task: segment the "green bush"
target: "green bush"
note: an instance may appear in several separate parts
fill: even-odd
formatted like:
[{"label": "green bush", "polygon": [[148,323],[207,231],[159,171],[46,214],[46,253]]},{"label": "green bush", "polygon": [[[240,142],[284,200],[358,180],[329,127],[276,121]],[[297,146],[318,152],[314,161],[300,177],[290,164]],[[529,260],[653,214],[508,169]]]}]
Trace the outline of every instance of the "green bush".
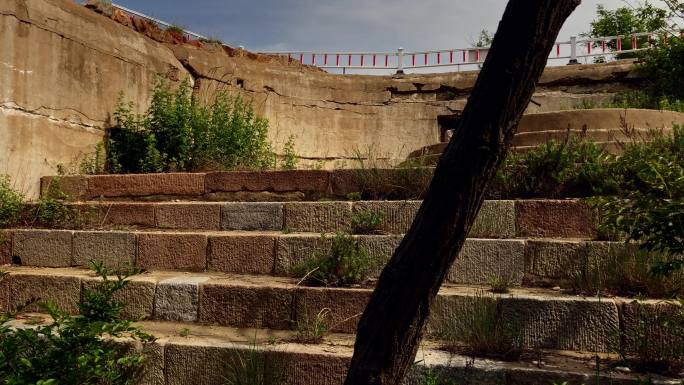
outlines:
[{"label": "green bush", "polygon": [[621,176],[620,185],[616,194],[595,199],[594,206],[599,209],[602,219],[601,230],[608,233],[624,234],[627,240],[638,242],[642,250],[658,253],[668,257],[666,261],[659,264],[653,269],[655,273],[668,275],[684,267],[684,186],[684,128],[675,126],[671,135],[656,135],[651,142],[643,144],[629,144],[613,166],[613,173]]},{"label": "green bush", "polygon": [[284,146],[284,157],[281,168],[284,170],[292,170],[296,169],[298,161],[294,148],[295,143],[294,142],[295,137],[292,134],[288,139]]},{"label": "green bush", "polygon": [[384,211],[363,210],[353,213],[351,220],[352,227],[354,234],[369,234],[378,233],[386,219],[386,215]]},{"label": "green bush", "polygon": [[223,379],[225,385],[284,385],[286,376],[286,362],[281,358],[273,354],[268,354],[258,347],[255,336],[255,340],[247,350],[234,350],[226,363],[226,373]]},{"label": "green bush", "polygon": [[609,171],[609,165],[613,159],[611,155],[602,150],[598,145],[584,140],[580,137],[572,137],[568,135],[563,142],[552,140],[528,151],[522,153],[510,152],[498,171],[488,194],[498,197],[511,198],[553,197],[566,195],[581,196],[588,196],[604,193],[613,189],[614,178]]},{"label": "green bush", "polygon": [[44,226],[68,228],[75,228],[80,227],[80,215],[74,208],[67,205],[66,202],[72,198],[62,191],[61,184],[61,179],[58,177],[53,177],[50,182],[47,189],[39,198],[36,205],[35,218],[35,222]]},{"label": "green bush", "polygon": [[[359,244],[351,235],[338,232],[332,240],[330,248],[324,251],[318,252],[316,256],[295,268],[295,273],[303,277],[302,282],[313,286],[346,286],[360,284],[366,281],[371,270],[374,266],[374,262],[367,249]],[[328,239],[321,234],[321,243],[326,244]]]},{"label": "green bush", "polygon": [[107,161],[108,171],[116,173],[137,173],[177,171],[230,170],[241,168],[263,169],[274,166],[275,158],[267,138],[268,122],[255,114],[251,104],[238,97],[232,98],[220,92],[210,106],[203,105],[192,93],[189,83],[185,81],[174,91],[167,82],[159,80],[154,88],[151,104],[145,115],[133,114],[133,105],[123,103],[123,96],[119,99],[115,114],[115,127],[110,130],[107,142],[108,154]]},{"label": "green bush", "polygon": [[99,264],[94,264],[94,268],[102,280],[94,289],[86,289],[78,305],[78,315],[73,316],[57,308],[56,304],[49,302],[37,302],[38,306],[52,317],[52,323],[28,328],[13,328],[10,323],[17,318],[18,313],[0,315],[0,384],[11,385],[67,385],[74,384],[133,385],[145,361],[144,355],[133,351],[112,339],[124,337],[146,343],[152,340],[151,336],[132,325],[133,321],[122,318],[121,314],[124,304],[114,299],[115,294],[127,285],[129,275],[117,276],[116,280],[108,279],[111,272]]},{"label": "green bush", "polygon": [[7,175],[0,175],[0,228],[5,227],[14,223],[18,220],[21,215],[22,210],[24,206],[24,196],[13,188],[10,177]]}]

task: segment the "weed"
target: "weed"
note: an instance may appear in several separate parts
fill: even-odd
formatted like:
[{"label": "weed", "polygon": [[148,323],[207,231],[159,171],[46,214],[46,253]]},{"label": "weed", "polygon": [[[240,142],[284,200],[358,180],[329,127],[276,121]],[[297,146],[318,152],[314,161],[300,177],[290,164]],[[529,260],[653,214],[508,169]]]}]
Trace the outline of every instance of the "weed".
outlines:
[{"label": "weed", "polygon": [[226,373],[224,380],[224,385],[281,385],[285,384],[285,362],[276,358],[273,354],[268,355],[259,347],[256,340],[246,350],[240,349],[234,350],[231,355],[226,364]]},{"label": "weed", "polygon": [[[343,233],[337,233],[333,239],[329,250],[319,251],[315,257],[294,268],[296,274],[303,277],[302,282],[308,285],[317,286],[345,286],[363,283],[368,279],[369,273],[374,266],[374,262],[367,249],[359,244],[351,235]],[[323,233],[321,237],[322,244],[326,244],[326,237]]]},{"label": "weed", "polygon": [[351,218],[352,229],[354,234],[375,234],[379,232],[386,218],[386,215],[384,211],[362,210],[354,213]]},{"label": "weed", "polygon": [[298,161],[296,154],[294,150],[294,144],[295,146],[294,139],[295,139],[294,135],[290,135],[287,141],[284,145],[284,157],[283,162],[281,168],[284,170],[292,170],[296,169]]},{"label": "weed", "polygon": [[166,27],[165,31],[172,33],[178,34],[182,35],[185,34],[185,29],[182,27],[178,25],[171,25],[167,27]]},{"label": "weed", "polygon": [[425,365],[421,370],[418,380],[417,385],[456,385],[456,381],[452,379],[445,380],[440,377],[443,377],[439,375],[430,367]]},{"label": "weed", "polygon": [[444,337],[449,343],[446,347],[450,350],[457,350],[458,344],[463,344],[467,354],[477,357],[486,357],[507,360],[517,360],[522,353],[522,339],[520,327],[504,317],[501,302],[496,297],[480,292],[467,304],[467,311],[462,312],[458,317],[453,317],[446,321]]},{"label": "weed", "polygon": [[363,198],[362,197],[360,192],[351,192],[346,195],[346,199],[352,201],[359,201]]},{"label": "weed", "polygon": [[490,291],[494,293],[498,293],[502,294],[509,293],[510,288],[514,286],[514,279],[513,274],[500,274],[491,280],[490,284],[491,288]]},{"label": "weed", "polygon": [[59,309],[54,303],[38,301],[37,305],[52,317],[52,322],[46,325],[27,328],[12,328],[10,324],[22,310],[15,313],[0,315],[0,377],[8,384],[96,384],[127,385],[134,382],[145,361],[144,355],[126,348],[112,339],[127,338],[146,343],[152,341],[152,337],[133,325],[133,321],[121,318],[121,314],[124,304],[114,299],[115,294],[126,286],[130,274],[117,276],[115,280],[108,279],[112,273],[101,264],[93,263],[93,268],[101,278],[101,282],[92,289],[85,289],[82,297],[78,303],[78,314],[73,316]]},{"label": "weed", "polygon": [[374,156],[371,150],[365,155],[356,150],[356,162],[355,177],[359,192],[363,199],[376,200],[396,200],[417,199],[423,196],[432,178],[433,169],[424,167],[422,165],[406,162],[396,167],[392,167],[383,164]]},{"label": "weed", "polygon": [[11,184],[11,178],[7,175],[0,175],[0,229],[14,223],[19,219],[24,205],[24,196],[13,188]]},{"label": "weed", "polygon": [[215,44],[222,45],[224,44],[222,40],[219,38],[209,36],[211,37],[205,38],[200,38],[200,42],[207,44]]},{"label": "weed", "polygon": [[103,143],[101,142],[96,145],[94,151],[90,153],[85,154],[80,161],[79,168],[80,174],[89,175],[95,175],[102,174],[106,173],[106,155]]},{"label": "weed", "polygon": [[78,212],[73,208],[67,205],[65,201],[72,199],[61,189],[61,181],[59,177],[53,177],[51,180],[47,189],[39,198],[36,206],[35,219],[40,224],[52,227],[68,227],[72,228],[80,226],[80,217]]},{"label": "weed", "polygon": [[178,333],[180,337],[184,337],[184,338],[189,336],[190,334],[190,329],[186,328],[181,328]]},{"label": "weed", "polygon": [[328,332],[330,327],[329,323],[331,310],[328,308],[324,308],[317,313],[311,320],[305,308],[304,317],[302,320],[296,322],[296,328],[297,334],[296,341],[301,343],[312,344],[317,344],[321,343],[324,337]]}]

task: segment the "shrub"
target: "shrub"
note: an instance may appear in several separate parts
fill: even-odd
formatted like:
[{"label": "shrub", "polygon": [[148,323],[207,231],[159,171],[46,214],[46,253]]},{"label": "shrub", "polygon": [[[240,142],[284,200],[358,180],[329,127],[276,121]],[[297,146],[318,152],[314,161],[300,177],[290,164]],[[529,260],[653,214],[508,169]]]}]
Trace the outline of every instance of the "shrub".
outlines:
[{"label": "shrub", "polygon": [[93,267],[102,280],[94,289],[86,289],[78,305],[78,315],[72,316],[58,308],[53,302],[37,302],[38,306],[52,317],[52,324],[27,328],[14,328],[9,325],[16,319],[18,313],[0,315],[0,383],[17,385],[28,384],[56,385],[63,384],[92,384],[125,385],[133,384],[145,360],[144,355],[133,351],[112,339],[125,337],[146,343],[152,340],[151,336],[132,325],[132,321],[121,318],[121,314],[124,304],[114,299],[114,295],[127,285],[129,275],[117,276],[116,280],[109,280],[110,271],[100,264],[94,264]]},{"label": "shrub", "polygon": [[351,220],[352,227],[354,234],[371,234],[379,232],[385,220],[386,216],[384,211],[361,210],[363,211],[358,211],[353,214]]},{"label": "shrub", "polygon": [[463,344],[467,354],[477,357],[483,357],[507,360],[517,360],[522,353],[522,337],[520,328],[509,320],[504,317],[500,300],[493,296],[479,292],[456,317],[452,317],[446,321],[446,327],[443,337],[450,343],[446,346],[448,350],[458,350],[459,345]]},{"label": "shrub", "polygon": [[669,258],[655,267],[655,272],[668,275],[684,267],[684,194],[684,128],[675,126],[672,134],[655,136],[651,142],[644,144],[631,144],[626,147],[624,153],[615,164],[613,172],[622,176],[618,192],[614,195],[596,199],[593,205],[599,209],[602,218],[601,231],[623,234],[627,240],[639,242],[640,247],[644,250],[659,253]]},{"label": "shrub", "polygon": [[14,189],[11,184],[11,178],[7,175],[0,175],[0,228],[5,227],[14,223],[19,219],[24,205],[24,199],[23,195]]},{"label": "shrub", "polygon": [[586,141],[581,137],[571,137],[569,131],[565,140],[560,142],[552,140],[526,152],[522,153],[510,152],[497,173],[489,192],[489,196],[500,197],[513,197],[528,198],[541,196],[546,197],[553,197],[571,194],[578,196],[588,196],[604,192],[611,189],[610,184],[614,178],[609,172],[609,165],[613,157],[605,152],[596,144]]},{"label": "shrub", "polygon": [[433,169],[409,162],[405,162],[395,167],[387,165],[381,165],[379,161],[369,152],[368,156],[364,157],[358,150],[356,156],[357,167],[354,175],[359,188],[358,192],[362,199],[375,200],[396,200],[417,199],[423,197],[432,179]]},{"label": "shrub", "polygon": [[[323,252],[318,252],[316,256],[295,268],[296,273],[303,277],[302,282],[309,285],[316,286],[345,286],[359,284],[365,282],[374,264],[367,249],[359,244],[353,236],[343,233],[337,233],[331,243],[330,249]],[[326,235],[321,235],[322,244],[326,243]]]},{"label": "shrub", "polygon": [[672,101],[677,100],[684,100],[684,89],[680,86],[684,81],[684,38],[680,37],[672,37],[665,40],[658,41],[655,48],[645,51],[641,57],[643,62],[638,68],[649,80],[647,91],[656,101],[662,98]]},{"label": "shrub", "polygon": [[89,153],[85,154],[81,159],[79,165],[79,170],[80,174],[89,175],[95,175],[102,174],[106,173],[106,155],[103,143],[101,142],[96,145],[94,152]]},{"label": "shrub", "polygon": [[210,106],[203,105],[192,93],[187,79],[174,91],[167,82],[159,80],[154,87],[151,104],[145,115],[133,114],[133,104],[125,105],[121,96],[115,111],[115,127],[110,130],[107,142],[108,152],[108,171],[118,173],[185,171],[198,171],[212,169],[230,170],[240,168],[250,168],[263,169],[274,165],[275,157],[267,140],[268,122],[256,115],[251,105],[240,98],[232,98],[220,92]]}]

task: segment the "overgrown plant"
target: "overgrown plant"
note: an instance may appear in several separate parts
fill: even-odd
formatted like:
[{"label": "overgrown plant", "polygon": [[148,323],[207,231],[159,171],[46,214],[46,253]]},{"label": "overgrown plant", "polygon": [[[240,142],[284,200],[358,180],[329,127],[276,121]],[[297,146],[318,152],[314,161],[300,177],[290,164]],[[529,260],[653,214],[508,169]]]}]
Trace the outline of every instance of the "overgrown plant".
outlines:
[{"label": "overgrown plant", "polygon": [[294,135],[290,135],[287,141],[284,145],[284,156],[281,168],[284,170],[292,170],[296,169],[298,161],[294,148],[295,143],[294,140],[295,139]]},{"label": "overgrown plant", "polygon": [[254,342],[246,349],[236,349],[232,351],[226,365],[224,380],[224,385],[286,385],[285,366],[285,362],[277,357],[273,354],[269,354],[260,348],[255,338]]},{"label": "overgrown plant", "polygon": [[145,361],[144,355],[112,339],[126,338],[146,343],[153,341],[152,337],[133,325],[133,321],[121,317],[124,304],[115,299],[115,294],[125,287],[131,274],[119,275],[114,280],[110,279],[111,272],[101,264],[94,263],[93,267],[102,281],[92,289],[86,289],[78,304],[78,314],[73,316],[60,309],[52,302],[42,301],[26,304],[37,306],[52,318],[52,324],[23,328],[15,328],[10,325],[23,310],[0,315],[0,384],[13,385],[27,385],[31,384],[52,385],[81,384],[131,385],[135,383]]},{"label": "overgrown plant", "polygon": [[615,175],[621,175],[620,186],[616,194],[596,199],[593,205],[600,210],[602,221],[601,228],[604,232],[622,234],[630,241],[638,242],[642,250],[658,253],[668,258],[654,267],[654,273],[668,275],[681,270],[684,266],[684,128],[675,126],[671,134],[655,136],[650,143],[627,145],[623,154],[612,168]]},{"label": "overgrown plant", "polygon": [[377,211],[373,210],[361,210],[354,213],[351,218],[352,230],[354,234],[375,234],[379,233],[386,219],[386,213],[382,210]]},{"label": "overgrown plant", "polygon": [[95,175],[102,174],[106,173],[106,155],[104,145],[102,142],[97,143],[93,152],[84,154],[79,163],[78,171],[82,174],[87,175]]},{"label": "overgrown plant", "polygon": [[[364,283],[375,264],[367,249],[361,245],[353,236],[339,232],[332,238],[329,249],[318,251],[315,256],[295,268],[295,273],[302,277],[302,283],[313,286],[346,286]],[[321,244],[327,244],[327,239],[324,233],[321,237]]]},{"label": "overgrown plant", "polygon": [[61,189],[61,181],[60,177],[53,177],[50,182],[45,192],[42,193],[37,202],[35,210],[35,222],[45,226],[71,228],[75,228],[80,226],[80,213],[65,203],[72,198]]},{"label": "overgrown plant", "polygon": [[449,342],[446,348],[450,350],[464,350],[468,354],[475,357],[483,357],[507,360],[517,360],[523,352],[522,335],[520,327],[504,316],[501,301],[495,297],[479,291],[472,299],[465,304],[466,308],[460,314],[445,321],[443,338]]},{"label": "overgrown plant", "polygon": [[10,177],[7,175],[0,175],[0,228],[5,227],[14,223],[20,218],[22,210],[24,206],[24,196],[13,188]]},{"label": "overgrown plant", "polygon": [[355,155],[357,165],[353,176],[358,186],[358,192],[362,199],[377,200],[394,200],[417,199],[423,196],[432,178],[433,169],[416,163],[405,162],[396,166],[385,164],[377,159],[370,148],[367,155],[357,150]]},{"label": "overgrown plant", "polygon": [[228,170],[243,168],[257,169],[272,168],[275,163],[275,156],[267,139],[268,121],[256,115],[250,103],[238,97],[230,97],[224,93],[218,93],[211,105],[205,105],[192,93],[188,80],[183,81],[177,89],[173,90],[168,82],[159,79],[154,87],[151,104],[145,115],[133,114],[133,105],[124,103],[121,95],[114,114],[115,125],[109,132],[107,161],[108,171],[116,173],[134,173],[184,171],[197,171],[213,169]]}]

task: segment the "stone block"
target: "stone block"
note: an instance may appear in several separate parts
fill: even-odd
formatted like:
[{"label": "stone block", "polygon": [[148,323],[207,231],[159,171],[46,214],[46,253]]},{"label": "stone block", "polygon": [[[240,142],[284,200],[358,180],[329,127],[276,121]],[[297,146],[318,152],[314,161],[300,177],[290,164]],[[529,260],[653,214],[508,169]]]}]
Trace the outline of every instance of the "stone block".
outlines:
[{"label": "stone block", "polygon": [[653,300],[639,301],[635,300],[631,301],[624,300],[619,303],[621,314],[623,336],[622,347],[630,355],[637,352],[654,358],[666,357],[673,358],[680,357],[684,352],[684,324],[680,322],[670,322],[668,326],[663,325],[663,320],[682,320],[684,310],[681,304],[675,301],[659,301]]},{"label": "stone block", "polygon": [[329,178],[329,172],[321,170],[293,170],[291,171],[236,172],[216,172],[208,173],[206,179],[206,187],[208,192],[215,192],[258,191],[291,192],[297,191],[311,193],[325,194],[328,190]]},{"label": "stone block", "polygon": [[596,224],[596,214],[584,203],[574,200],[518,200],[515,205],[516,209],[516,229],[519,237],[578,238],[594,239],[597,235]]},{"label": "stone block", "polygon": [[331,332],[355,333],[359,319],[365,308],[370,297],[371,291],[366,289],[301,287],[296,289],[296,309],[295,311],[297,323],[303,323],[312,322],[320,311],[324,309],[329,309],[330,313],[328,323]]},{"label": "stone block", "polygon": [[101,175],[89,176],[87,180],[88,186],[88,195],[91,198],[102,197],[135,197],[158,196],[173,196],[188,197],[199,196],[205,193],[204,184],[205,174],[197,173],[164,173],[162,174],[142,174],[120,175]]},{"label": "stone block", "polygon": [[158,283],[155,302],[155,319],[168,321],[195,322],[198,316],[200,284],[207,281],[208,277],[180,276],[163,280]]},{"label": "stone block", "polygon": [[164,349],[166,385],[186,385],[190,384],[207,385],[222,385],[226,383],[225,376],[226,370],[226,366],[233,354],[233,344],[226,346],[214,345],[201,341],[191,344],[185,341],[178,339],[174,339],[165,345]]},{"label": "stone block", "polygon": [[285,228],[297,232],[313,232],[317,233],[326,232],[336,232],[340,231],[347,232],[351,232],[351,202],[291,202],[284,205]]},{"label": "stone block", "polygon": [[76,231],[73,237],[73,264],[79,266],[89,266],[91,260],[102,262],[109,268],[120,269],[129,267],[135,265],[136,247],[136,241],[134,233],[122,232],[116,232]]},{"label": "stone block", "polygon": [[324,354],[312,352],[271,350],[267,352],[267,362],[274,362],[279,365],[282,365],[285,378],[284,383],[294,385],[339,385],[345,378],[350,361],[350,357],[339,354]]},{"label": "stone block", "polygon": [[242,328],[289,329],[292,317],[293,293],[291,288],[283,286],[236,285],[227,280],[211,280],[201,285],[201,289],[198,322]]},{"label": "stone block", "polygon": [[16,230],[13,236],[13,256],[21,265],[39,267],[69,267],[72,263],[72,249],[73,231],[47,230]]},{"label": "stone block", "polygon": [[525,242],[521,240],[468,239],[467,239],[459,255],[451,267],[447,276],[448,282],[462,284],[490,284],[494,281],[502,279],[507,281],[513,286],[521,285],[524,272],[524,264]]},{"label": "stone block", "polygon": [[534,349],[539,348],[596,352],[610,352],[614,345],[612,339],[619,327],[617,306],[611,301],[588,298],[570,297],[508,296],[495,296],[488,293],[465,292],[454,294],[441,292],[433,306],[428,326],[428,335],[440,337],[450,330],[450,324],[457,323],[468,326],[479,319],[472,314],[475,307],[483,306],[481,301],[500,301],[500,315],[504,321],[510,324],[514,333],[519,335],[524,347]]},{"label": "stone block", "polygon": [[323,238],[319,235],[291,234],[279,236],[276,240],[276,251],[274,272],[276,275],[287,276],[292,274],[304,262],[328,251],[332,242],[330,237]]},{"label": "stone block", "polygon": [[275,236],[267,235],[232,234],[228,235],[211,236],[209,240],[210,250],[207,260],[208,266],[208,270],[233,273],[248,274],[261,274],[268,275],[273,272],[275,261]]},{"label": "stone block", "polygon": [[[18,273],[12,273],[3,279],[7,281],[9,287],[8,294],[7,306],[11,311],[15,311],[19,307],[38,301],[51,301],[55,303],[58,308],[71,314],[77,314],[77,304],[80,299],[81,291],[81,278],[79,277],[62,275],[58,273],[42,274]],[[26,311],[30,311],[38,312],[42,311],[37,305],[32,305],[25,308]]]},{"label": "stone block", "polygon": [[150,228],[156,225],[155,221],[154,204],[150,203],[125,203],[114,202],[110,203],[97,204],[99,222],[104,226],[128,226]]},{"label": "stone block", "polygon": [[468,236],[472,238],[516,238],[515,208],[515,201],[509,200],[486,200],[483,204],[470,231]]},{"label": "stone block", "polygon": [[343,169],[331,171],[330,179],[331,183],[332,195],[338,197],[343,198],[347,196],[348,194],[353,193],[361,192],[361,186],[358,180],[358,176],[359,170],[347,169]]},{"label": "stone block", "polygon": [[[133,276],[129,278],[129,283],[114,295],[115,299],[125,304],[125,306],[122,312],[122,316],[133,319],[149,319],[153,317],[154,311],[156,284],[156,279],[148,276],[140,275],[138,276]],[[102,281],[101,278],[91,276],[83,279],[83,286],[84,290],[95,290]],[[117,277],[109,277],[113,280]]]},{"label": "stone block", "polygon": [[156,226],[160,228],[177,229],[217,230],[220,230],[221,220],[221,204],[203,203],[177,203],[159,204],[155,206],[155,210]]},{"label": "stone block", "polygon": [[537,278],[556,279],[563,279],[570,278],[581,267],[586,256],[586,248],[584,242],[576,241],[554,240],[528,240],[525,252],[525,272]]},{"label": "stone block", "polygon": [[358,235],[360,236],[355,236],[360,246],[367,250],[373,262],[370,276],[376,278],[392,256],[395,250],[399,245],[403,239],[403,235]]},{"label": "stone block", "polygon": [[152,270],[178,270],[201,271],[206,270],[207,240],[207,236],[203,234],[183,233],[142,233],[138,235],[138,265],[142,268]]},{"label": "stone block", "polygon": [[222,230],[248,230],[267,231],[271,230],[278,231],[282,230],[284,225],[283,212],[283,203],[252,202],[248,203],[236,202],[230,202],[222,206]]},{"label": "stone block", "polygon": [[420,206],[423,201],[365,201],[361,202],[355,202],[353,205],[352,215],[359,213],[368,212],[379,213],[381,212],[385,214],[385,218],[379,230],[385,232],[395,234],[403,234],[407,232],[411,225]]},{"label": "stone block", "polygon": [[57,177],[53,176],[45,176],[41,178],[40,189],[41,195],[46,195],[51,188],[55,188],[54,183],[58,183],[61,191],[68,196],[75,199],[79,199],[85,197],[87,193],[87,180],[85,176],[61,176]]}]

